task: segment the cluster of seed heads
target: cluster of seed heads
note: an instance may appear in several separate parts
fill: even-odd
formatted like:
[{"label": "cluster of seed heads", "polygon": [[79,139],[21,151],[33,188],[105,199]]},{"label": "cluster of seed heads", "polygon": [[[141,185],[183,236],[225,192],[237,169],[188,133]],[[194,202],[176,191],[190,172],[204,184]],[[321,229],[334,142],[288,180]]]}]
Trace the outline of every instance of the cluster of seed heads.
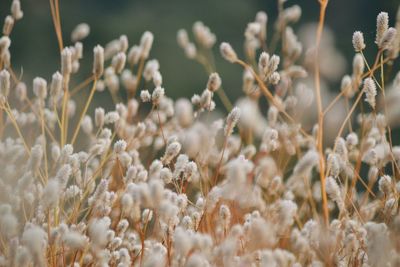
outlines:
[{"label": "cluster of seed heads", "polygon": [[[220,54],[227,61],[243,68],[242,88],[244,94],[233,103],[223,87],[223,79],[214,67],[213,49],[218,37],[203,22],[195,22],[192,29],[193,41],[185,29],[178,30],[177,41],[187,58],[201,63],[210,74],[204,78],[204,89],[192,95],[173,100],[163,86],[160,61],[150,58],[154,39],[152,32],[144,31],[139,43],[130,46],[127,36],[123,35],[105,45],[96,45],[93,50],[91,75],[84,81],[71,82],[80,69],[85,39],[90,33],[90,26],[82,22],[72,31],[69,46],[62,36],[56,8],[51,8],[60,48],[61,67],[47,80],[37,76],[29,87],[23,80],[23,75],[15,71],[21,68],[14,66],[10,51],[13,26],[23,17],[20,0],[12,0],[10,14],[5,17],[0,46],[0,226],[0,266],[24,267],[33,266],[147,266],[199,267],[208,266],[400,266],[400,225],[399,200],[400,148],[391,132],[400,123],[400,74],[395,68],[400,48],[400,8],[393,28],[389,26],[388,13],[378,14],[375,40],[365,40],[362,32],[355,31],[352,42],[355,52],[352,73],[345,75],[343,62],[328,31],[323,35],[319,51],[314,47],[315,31],[305,28],[298,37],[291,26],[301,18],[301,9],[298,5],[287,6],[283,0],[278,0],[278,15],[273,27],[275,37],[269,38],[268,15],[261,10],[244,30],[244,60],[228,42],[220,42]],[[342,75],[338,96],[324,88],[313,87],[314,74],[325,85]],[[95,106],[98,91],[109,94],[115,106],[110,110]],[[362,52],[375,41],[376,60],[367,59]],[[318,101],[324,109],[315,117]],[[314,73],[316,63],[320,73]],[[78,95],[86,101],[76,101]]]}]

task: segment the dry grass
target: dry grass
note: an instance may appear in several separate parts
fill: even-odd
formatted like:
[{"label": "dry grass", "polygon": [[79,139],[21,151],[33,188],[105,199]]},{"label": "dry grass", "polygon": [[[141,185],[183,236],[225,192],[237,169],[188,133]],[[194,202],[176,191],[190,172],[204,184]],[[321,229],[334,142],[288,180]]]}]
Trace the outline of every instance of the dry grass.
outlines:
[{"label": "dry grass", "polygon": [[[187,57],[201,64],[209,75],[205,90],[188,98],[171,99],[163,86],[159,61],[150,58],[153,36],[150,32],[143,33],[140,44],[129,47],[126,35],[94,49],[93,73],[72,88],[71,81],[79,70],[84,40],[90,31],[89,25],[79,24],[71,36],[72,42],[63,39],[58,0],[50,0],[51,14],[60,51],[61,69],[53,74],[51,82],[36,77],[31,89],[14,70],[9,49],[13,25],[24,16],[18,0],[13,0],[0,41],[0,169],[0,266],[188,266],[400,266],[399,173],[400,151],[391,132],[399,123],[400,75],[393,68],[400,46],[400,10],[394,28],[389,27],[387,13],[378,14],[375,44],[365,41],[361,32],[355,32],[353,39],[355,51],[352,73],[343,77],[340,92],[334,95],[325,87],[337,73],[343,74],[340,57],[324,24],[328,0],[320,0],[320,17],[315,27],[297,36],[291,26],[300,19],[300,6],[286,6],[278,0],[278,15],[270,41],[266,14],[260,11],[246,29],[242,59],[228,43],[220,43],[221,57],[243,69],[243,96],[233,104],[222,85],[227,77],[218,76],[213,51],[217,37],[201,21],[193,25],[193,43],[185,29],[178,30],[177,41]],[[107,90],[116,108],[109,111],[97,106],[94,114],[89,114],[97,91]],[[227,119],[219,118],[214,97],[220,98]],[[83,107],[76,105],[75,98],[86,90],[87,98]],[[365,47],[377,50],[373,61],[363,56]],[[261,104],[265,97],[268,109]]]}]

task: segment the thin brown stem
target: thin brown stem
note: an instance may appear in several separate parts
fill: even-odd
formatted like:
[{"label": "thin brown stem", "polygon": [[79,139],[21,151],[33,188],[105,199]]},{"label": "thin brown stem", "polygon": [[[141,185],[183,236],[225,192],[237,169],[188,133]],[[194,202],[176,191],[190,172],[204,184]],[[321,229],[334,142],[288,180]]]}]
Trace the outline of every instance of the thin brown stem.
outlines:
[{"label": "thin brown stem", "polygon": [[322,104],[321,88],[320,81],[319,58],[319,54],[320,46],[324,24],[325,17],[328,0],[320,0],[320,16],[317,31],[316,43],[315,54],[315,71],[314,75],[315,83],[316,96],[318,113],[318,123],[317,146],[319,154],[320,179],[321,185],[322,204],[323,210],[324,220],[327,225],[329,224],[329,213],[327,197],[325,185],[325,158],[323,148],[323,127],[324,116]]},{"label": "thin brown stem", "polygon": [[60,52],[63,50],[63,42],[61,28],[61,23],[59,11],[59,0],[49,0],[50,4],[50,8],[53,22],[57,39]]},{"label": "thin brown stem", "polygon": [[80,128],[82,122],[85,115],[93,98],[96,88],[97,79],[95,79],[89,96],[84,108],[82,112],[77,125],[74,132],[71,142],[71,144],[74,144],[78,135]]},{"label": "thin brown stem", "polygon": [[[238,61],[234,62],[240,65],[244,68],[250,70],[253,76],[256,80],[262,92],[265,96],[269,102],[277,108],[279,112],[283,114],[290,123],[296,124],[296,122],[293,118],[293,117],[288,114],[284,109],[281,103],[278,102],[267,87],[262,80],[252,68],[246,63],[241,60],[236,60]],[[300,127],[300,132],[306,137],[310,137],[310,135],[306,133],[304,129]]]},{"label": "thin brown stem", "polygon": [[133,91],[129,91],[128,97],[128,101],[134,97],[137,90],[140,85],[141,80],[144,66],[145,60],[144,58],[141,58],[139,64],[139,65],[136,76],[137,77],[137,81],[136,86]]}]

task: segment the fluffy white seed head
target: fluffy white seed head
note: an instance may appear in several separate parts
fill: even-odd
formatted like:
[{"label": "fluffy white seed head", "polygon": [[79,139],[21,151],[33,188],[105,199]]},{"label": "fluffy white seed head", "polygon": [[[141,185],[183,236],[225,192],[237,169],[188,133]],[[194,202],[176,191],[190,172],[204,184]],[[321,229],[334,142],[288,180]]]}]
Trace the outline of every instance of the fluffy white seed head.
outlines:
[{"label": "fluffy white seed head", "polygon": [[341,169],[340,164],[340,160],[337,154],[332,153],[328,155],[328,160],[327,158],[328,166],[330,171],[330,175],[331,175],[334,177],[338,177],[340,173]]},{"label": "fluffy white seed head", "polygon": [[64,77],[70,75],[72,71],[72,54],[73,56],[72,50],[68,47],[67,47],[63,49],[61,53],[61,72]]},{"label": "fluffy white seed head", "polygon": [[124,68],[125,66],[126,58],[126,54],[122,52],[120,52],[114,56],[112,60],[112,67],[114,68],[115,72],[115,73],[120,74]]},{"label": "fluffy white seed head", "polygon": [[104,124],[105,110],[102,108],[100,107],[95,109],[95,125],[98,127],[102,128]]},{"label": "fluffy white seed head", "polygon": [[[264,52],[263,51],[260,55],[258,63],[259,72],[264,80],[270,80],[270,82],[274,84],[275,83],[279,82],[280,76],[279,78],[279,73],[276,72],[279,64],[280,62],[280,57],[276,55],[275,55],[270,56],[268,53]],[[270,77],[273,76],[274,74],[274,77]]]},{"label": "fluffy white seed head", "polygon": [[377,17],[376,34],[376,38],[375,43],[379,45],[381,42],[386,31],[387,31],[389,22],[389,18],[388,13],[384,12],[380,12]]},{"label": "fluffy white seed head", "polygon": [[173,141],[175,142],[170,143],[167,147],[164,155],[162,159],[163,163],[165,164],[169,164],[179,153],[181,149],[181,145],[179,142]]},{"label": "fluffy white seed head", "polygon": [[177,119],[179,124],[183,127],[187,127],[190,126],[193,120],[193,108],[189,100],[188,100],[184,98],[180,98],[182,99],[178,99],[175,103],[175,115]]},{"label": "fluffy white seed head", "polygon": [[83,56],[83,44],[80,42],[76,42],[73,48],[73,71],[74,73],[78,70],[74,71],[74,64],[78,63],[78,59],[81,59]]},{"label": "fluffy white seed head", "polygon": [[294,174],[297,176],[301,176],[303,175],[307,176],[307,175],[311,170],[312,168],[318,164],[319,157],[318,153],[314,150],[309,150],[297,163],[294,168],[293,173]]},{"label": "fluffy white seed head", "polygon": [[47,96],[47,81],[40,77],[36,77],[33,81],[33,91],[37,98],[44,100]]},{"label": "fluffy white seed head", "polygon": [[336,150],[335,151],[339,156],[339,157],[342,161],[347,162],[348,160],[348,150],[346,146],[346,142],[343,137],[338,137],[335,141],[335,146]]},{"label": "fluffy white seed head", "polygon": [[385,31],[385,32],[383,36],[378,45],[380,49],[386,50],[391,48],[396,38],[397,32],[398,31],[394,28],[392,27]]},{"label": "fluffy white seed head", "polygon": [[196,46],[192,43],[189,43],[184,49],[185,54],[187,58],[192,59],[194,59],[195,58],[197,54],[197,50]]},{"label": "fluffy white seed head", "polygon": [[231,212],[228,206],[224,205],[221,205],[219,211],[219,215],[220,219],[222,222],[223,226],[225,229],[229,226],[231,219]]},{"label": "fluffy white seed head", "polygon": [[57,144],[53,143],[51,147],[51,153],[52,159],[56,162],[59,158],[61,154],[61,152],[60,148]]},{"label": "fluffy white seed head", "polygon": [[130,65],[135,65],[139,62],[142,51],[141,47],[140,47],[136,45],[134,47],[133,45],[129,51],[127,59]]},{"label": "fluffy white seed head", "polygon": [[358,53],[354,56],[353,63],[353,75],[358,78],[359,77],[363,74],[365,68],[365,64],[362,55],[359,53]]},{"label": "fluffy white seed head", "polygon": [[204,90],[201,96],[199,103],[201,107],[207,110],[212,110],[211,106],[213,101],[212,100],[213,93],[210,91],[206,89],[207,90]]},{"label": "fluffy white seed head", "polygon": [[160,65],[158,61],[159,60],[153,59],[151,60],[149,60],[146,64],[143,73],[144,78],[148,81],[152,80],[154,74],[158,71],[159,71]]},{"label": "fluffy white seed head", "polygon": [[333,177],[329,176],[328,178],[327,176],[325,183],[326,187],[326,191],[330,198],[336,202],[341,202],[342,196],[341,198],[341,193],[340,188]]},{"label": "fluffy white seed head", "polygon": [[9,37],[7,36],[2,36],[0,39],[0,57],[5,57],[8,52],[8,50],[11,44],[11,41]]},{"label": "fluffy white seed head", "polygon": [[364,80],[364,84],[363,91],[364,91],[366,96],[365,101],[374,109],[375,109],[376,103],[376,98],[377,92],[376,85],[373,79],[371,78],[367,78]]},{"label": "fluffy white seed head", "polygon": [[207,85],[207,89],[211,91],[212,92],[214,92],[220,88],[221,84],[221,79],[218,73],[212,73],[211,75],[210,73],[209,79]]},{"label": "fluffy white seed head", "polygon": [[363,33],[359,31],[357,31],[353,33],[353,37],[352,40],[353,46],[356,52],[360,52],[365,49],[366,45],[365,45]]},{"label": "fluffy white seed head", "polygon": [[63,237],[63,241],[66,246],[72,249],[82,249],[87,245],[89,240],[87,236],[81,234],[75,231],[67,231],[67,232]]},{"label": "fluffy white seed head", "polygon": [[352,80],[350,76],[349,75],[345,75],[342,79],[341,84],[341,90],[346,98],[351,98],[354,94],[352,86]]},{"label": "fluffy white seed head", "polygon": [[32,257],[29,251],[26,246],[19,246],[16,251],[15,254],[15,264],[18,266],[29,266],[29,263],[32,262]]},{"label": "fluffy white seed head", "polygon": [[0,71],[0,92],[1,96],[6,97],[9,95],[11,83],[10,85],[10,74],[6,69],[2,69],[4,70]]},{"label": "fluffy white seed head", "polygon": [[275,72],[277,69],[280,62],[280,57],[277,55],[272,55],[270,59],[268,69],[269,67],[269,72]]},{"label": "fluffy white seed head", "polygon": [[106,124],[113,124],[117,122],[120,118],[120,114],[119,116],[118,112],[114,111],[111,111],[107,113],[106,114],[104,118],[105,125]]},{"label": "fluffy white seed head", "polygon": [[235,51],[233,49],[229,43],[223,42],[220,46],[220,52],[224,59],[232,63],[236,62],[238,59],[238,58]]},{"label": "fluffy white seed head", "polygon": [[104,70],[104,48],[99,45],[98,45],[94,48],[93,52],[94,52],[93,70],[93,74],[94,74],[96,78],[98,78],[103,74]]},{"label": "fluffy white seed head", "polygon": [[39,168],[42,162],[43,153],[43,149],[41,145],[35,145],[32,149],[31,151],[31,155],[29,160],[29,164],[30,168],[33,173],[37,171]]},{"label": "fluffy white seed head", "polygon": [[71,39],[74,43],[82,40],[86,38],[90,33],[90,26],[86,23],[79,23],[74,29],[71,34]]},{"label": "fluffy white seed head", "polygon": [[378,185],[379,183],[379,190],[383,193],[387,195],[389,195],[392,189],[392,181],[391,177],[387,175],[383,175],[379,180]]},{"label": "fluffy white seed head", "polygon": [[126,53],[129,47],[128,37],[125,35],[121,35],[119,39],[119,51],[125,53]]},{"label": "fluffy white seed head", "polygon": [[142,90],[140,93],[140,97],[143,102],[150,102],[151,100],[151,96],[148,90]]},{"label": "fluffy white seed head", "polygon": [[280,76],[279,72],[273,72],[270,76],[268,80],[271,84],[276,85],[279,83],[281,77]]},{"label": "fluffy white seed head", "polygon": [[260,34],[259,32],[260,37],[262,40],[266,40],[267,36],[267,26],[268,18],[267,14],[263,11],[258,11],[256,15],[255,20],[260,26]]},{"label": "fluffy white seed head", "polygon": [[162,76],[160,72],[159,71],[155,71],[152,78],[153,82],[156,87],[161,87],[162,83]]},{"label": "fluffy white seed head", "polygon": [[162,179],[165,184],[169,184],[172,180],[173,176],[171,170],[168,168],[162,168],[160,172],[160,175],[161,181]]},{"label": "fluffy white seed head", "polygon": [[346,144],[349,148],[350,149],[354,147],[358,144],[359,140],[357,134],[353,132],[351,133],[349,133],[346,138]]},{"label": "fluffy white seed head", "polygon": [[136,116],[138,111],[139,105],[138,101],[136,99],[133,99],[129,100],[127,108],[128,110],[128,115],[129,113],[132,117]]},{"label": "fluffy white seed head", "polygon": [[153,92],[151,98],[154,105],[159,105],[161,100],[164,96],[165,95],[165,91],[164,88],[160,87],[156,87]]},{"label": "fluffy white seed head", "polygon": [[21,82],[19,82],[16,86],[15,90],[16,92],[17,99],[21,102],[25,100],[26,100],[27,94],[27,88],[25,83]]},{"label": "fluffy white seed head", "polygon": [[60,190],[60,186],[59,182],[55,179],[51,179],[44,188],[43,193],[42,199],[44,207],[47,208],[51,208],[57,205],[57,204],[59,197]]},{"label": "fluffy white seed head", "polygon": [[22,242],[28,249],[35,260],[36,265],[39,266],[45,266],[45,259],[44,255],[45,249],[47,245],[47,234],[43,229],[38,226],[31,225],[33,226],[30,227],[25,229],[22,236]]},{"label": "fluffy white seed head", "polygon": [[212,48],[216,41],[216,35],[211,32],[209,28],[199,21],[198,21],[194,23],[193,28],[193,33],[196,40],[200,45],[206,48]]},{"label": "fluffy white seed head", "polygon": [[8,15],[9,16],[6,16],[3,27],[3,35],[8,36],[10,35],[14,25],[14,18],[12,16]]},{"label": "fluffy white seed head", "polygon": [[94,246],[101,248],[105,247],[108,242],[107,239],[107,232],[111,223],[111,221],[109,217],[104,217],[102,218],[93,220],[90,224],[88,228],[88,234],[90,238],[90,239]]},{"label": "fluffy white seed head", "polygon": [[153,211],[149,209],[144,209],[142,213],[142,221],[143,223],[147,223],[151,221],[153,216]]},{"label": "fluffy white seed head", "polygon": [[56,174],[55,178],[59,183],[59,184],[61,187],[61,189],[65,189],[66,186],[71,175],[72,171],[71,165],[67,164],[63,164],[58,170]]},{"label": "fluffy white seed head", "polygon": [[125,151],[125,150],[127,146],[127,144],[125,140],[118,140],[114,145],[114,152],[118,154],[119,154]]},{"label": "fluffy white seed head", "polygon": [[179,29],[177,33],[177,42],[180,47],[184,49],[184,47],[185,49],[190,42],[189,39],[187,31],[184,29]]},{"label": "fluffy white seed head", "polygon": [[134,75],[132,73],[129,69],[125,69],[122,73],[121,78],[122,83],[126,90],[130,92],[134,92],[136,90],[137,84],[137,77]]},{"label": "fluffy white seed head", "polygon": [[141,58],[145,59],[148,58],[153,43],[154,37],[152,33],[148,31],[147,31],[143,33],[143,34],[140,41],[141,53]]},{"label": "fluffy white seed head", "polygon": [[283,20],[285,23],[296,22],[300,19],[302,11],[300,7],[301,6],[295,5],[292,6],[285,9],[282,16]]},{"label": "fluffy white seed head", "polygon": [[61,92],[62,88],[63,77],[62,77],[61,73],[57,71],[57,72],[52,75],[52,79],[50,87],[50,95],[55,98],[59,96]]},{"label": "fluffy white seed head", "polygon": [[241,112],[239,108],[238,107],[234,107],[228,115],[227,119],[226,120],[226,124],[224,130],[225,137],[226,136],[230,136],[232,133],[234,128],[238,122],[239,121]]},{"label": "fluffy white seed head", "polygon": [[11,7],[11,13],[14,19],[17,20],[21,19],[23,16],[23,10],[22,12],[21,7],[20,0],[13,0]]},{"label": "fluffy white seed head", "polygon": [[1,214],[0,221],[0,233],[6,238],[10,238],[14,236],[18,233],[18,220],[16,216],[11,212],[5,212]]}]

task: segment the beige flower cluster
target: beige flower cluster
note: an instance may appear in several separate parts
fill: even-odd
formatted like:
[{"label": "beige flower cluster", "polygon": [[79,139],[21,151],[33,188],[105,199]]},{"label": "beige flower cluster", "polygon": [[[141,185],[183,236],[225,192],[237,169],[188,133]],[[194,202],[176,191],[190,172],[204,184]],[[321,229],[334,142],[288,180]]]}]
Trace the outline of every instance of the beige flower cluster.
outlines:
[{"label": "beige flower cluster", "polygon": [[[297,36],[292,26],[301,18],[301,9],[298,5],[287,6],[284,1],[278,1],[278,16],[276,22],[269,23],[267,13],[260,11],[245,29],[244,52],[239,54],[228,42],[221,42],[219,48],[223,58],[243,69],[243,96],[233,104],[223,88],[223,80],[215,69],[213,50],[217,41],[216,35],[203,22],[194,22],[192,37],[184,28],[177,32],[177,42],[187,57],[203,65],[210,77],[204,81],[205,89],[188,98],[170,99],[164,86],[159,61],[150,57],[154,34],[144,31],[139,44],[131,45],[125,35],[103,46],[94,46],[92,74],[84,81],[71,83],[80,68],[85,38],[91,33],[88,24],[78,24],[71,35],[71,45],[65,46],[62,34],[57,0],[50,0],[51,11],[60,49],[61,66],[48,81],[40,77],[35,78],[31,87],[24,82],[12,63],[10,35],[16,22],[23,18],[20,1],[13,0],[10,13],[5,19],[0,45],[0,222],[0,266],[26,267],[37,266],[142,266],[146,267],[261,266],[400,266],[399,166],[400,162],[400,147],[392,131],[400,117],[400,75],[395,68],[400,46],[400,10],[394,27],[389,27],[388,13],[378,14],[375,44],[356,30],[352,41],[355,51],[352,73],[343,76],[338,94],[333,96],[323,83],[343,71],[341,62],[329,31],[322,34],[323,20],[312,34],[323,38],[311,47],[299,41],[307,36]],[[115,104],[113,111],[95,106],[95,93],[107,90]],[[87,89],[87,99],[82,107],[76,103],[77,93]],[[365,49],[376,50],[376,58],[370,61],[362,54]],[[338,116],[337,106],[345,108],[344,116]],[[221,111],[226,112],[226,118],[220,117]],[[326,1],[321,0],[321,9]]]}]

